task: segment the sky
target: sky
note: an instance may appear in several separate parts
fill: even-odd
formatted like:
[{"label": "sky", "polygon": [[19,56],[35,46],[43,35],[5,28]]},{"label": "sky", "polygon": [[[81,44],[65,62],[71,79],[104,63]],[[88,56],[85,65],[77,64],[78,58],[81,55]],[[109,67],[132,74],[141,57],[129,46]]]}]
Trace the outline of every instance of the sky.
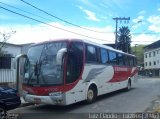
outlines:
[{"label": "sky", "polygon": [[115,28],[116,24],[114,18],[126,18],[130,17],[130,21],[121,20],[123,21],[118,21],[118,28],[126,25],[130,29],[132,45],[150,44],[160,39],[160,0],[0,0],[0,41],[4,40],[3,34],[9,35],[7,42],[15,44],[36,43],[44,41],[57,39],[68,38],[77,38],[89,40],[100,44],[115,43]]}]

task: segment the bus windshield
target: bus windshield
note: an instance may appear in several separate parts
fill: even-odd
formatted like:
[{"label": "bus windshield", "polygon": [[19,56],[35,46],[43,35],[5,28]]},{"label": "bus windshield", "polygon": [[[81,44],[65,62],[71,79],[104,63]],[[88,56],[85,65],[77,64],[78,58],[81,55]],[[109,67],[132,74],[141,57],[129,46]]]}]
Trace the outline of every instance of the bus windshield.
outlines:
[{"label": "bus windshield", "polygon": [[28,60],[25,61],[24,70],[24,78],[23,82],[24,84],[37,85],[58,85],[63,83],[63,66],[58,66],[56,63],[56,58],[57,54],[60,49],[68,47],[66,42],[52,42],[52,43],[36,45],[32,47],[28,50],[27,57],[28,55]]}]

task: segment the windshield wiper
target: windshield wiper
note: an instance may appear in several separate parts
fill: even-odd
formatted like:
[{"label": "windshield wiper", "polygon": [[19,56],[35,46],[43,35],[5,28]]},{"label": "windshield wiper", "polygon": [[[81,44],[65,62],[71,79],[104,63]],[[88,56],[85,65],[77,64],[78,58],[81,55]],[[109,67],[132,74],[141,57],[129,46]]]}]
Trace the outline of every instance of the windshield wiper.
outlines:
[{"label": "windshield wiper", "polygon": [[35,68],[35,74],[37,77],[37,84],[39,84],[39,78],[41,70],[41,63],[38,61],[37,60],[34,70]]},{"label": "windshield wiper", "polygon": [[[38,60],[35,64],[36,65],[32,64],[33,66],[34,67],[32,72],[30,73],[29,78],[27,82],[27,84],[29,84],[31,79],[32,79],[33,75],[35,75],[37,80],[37,85],[39,82],[39,77],[41,68],[41,64],[39,62],[38,64]],[[30,66],[31,68],[31,64],[29,64]],[[30,70],[32,69],[30,68],[29,68]]]}]

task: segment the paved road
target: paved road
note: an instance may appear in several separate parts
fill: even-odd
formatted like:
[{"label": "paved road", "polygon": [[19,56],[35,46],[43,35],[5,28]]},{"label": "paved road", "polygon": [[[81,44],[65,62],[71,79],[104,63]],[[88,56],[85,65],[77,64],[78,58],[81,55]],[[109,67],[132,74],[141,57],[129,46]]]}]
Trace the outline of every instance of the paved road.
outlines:
[{"label": "paved road", "polygon": [[[88,115],[88,118],[97,115],[90,115],[90,113],[131,113],[144,112],[150,110],[151,110],[152,105],[153,101],[157,101],[160,96],[160,78],[140,78],[137,84],[133,89],[128,92],[123,91],[123,90],[104,95],[99,97],[95,103],[91,104],[88,105],[83,102],[64,107],[62,106],[40,105],[33,105],[25,107],[20,108],[10,111],[12,113],[18,113],[22,116],[20,117],[26,118],[30,116],[34,118],[36,117],[47,118],[47,119],[55,117],[57,119],[63,118],[67,118],[71,119],[75,117],[78,118],[82,119],[82,117]],[[72,115],[72,118],[70,118],[70,115]]]}]

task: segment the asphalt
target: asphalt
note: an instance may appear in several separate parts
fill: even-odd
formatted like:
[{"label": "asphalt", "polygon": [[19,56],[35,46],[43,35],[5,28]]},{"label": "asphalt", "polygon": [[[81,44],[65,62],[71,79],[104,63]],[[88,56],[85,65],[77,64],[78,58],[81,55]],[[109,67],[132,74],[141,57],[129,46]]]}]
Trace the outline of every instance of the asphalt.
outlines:
[{"label": "asphalt", "polygon": [[[156,112],[160,113],[160,95],[158,98],[152,101],[150,106],[144,111],[146,112]],[[23,98],[22,96],[21,98],[21,106],[20,107],[30,106],[31,105],[35,105],[32,103],[26,102]],[[145,79],[150,79],[151,77],[147,77],[140,76],[140,78]],[[152,79],[159,80],[160,80],[160,78],[158,77],[152,77],[152,78]],[[158,111],[157,112],[157,110],[158,110]]]}]

